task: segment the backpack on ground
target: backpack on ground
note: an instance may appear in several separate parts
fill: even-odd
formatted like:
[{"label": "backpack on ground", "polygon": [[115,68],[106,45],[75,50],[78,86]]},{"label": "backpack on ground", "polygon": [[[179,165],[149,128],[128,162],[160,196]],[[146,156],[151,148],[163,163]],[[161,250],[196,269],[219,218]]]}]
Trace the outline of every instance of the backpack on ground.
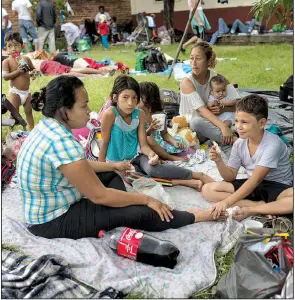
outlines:
[{"label": "backpack on ground", "polygon": [[135,70],[138,71],[143,71],[145,70],[144,65],[144,60],[147,55],[147,52],[145,51],[141,51],[143,52],[138,52],[136,55],[136,59]]},{"label": "backpack on ground", "polygon": [[286,102],[293,103],[293,83],[294,85],[293,79],[293,75],[291,75],[286,81],[283,85],[280,86],[280,90],[279,95],[280,100]]},{"label": "backpack on ground", "polygon": [[180,95],[174,91],[166,89],[161,89],[160,91],[160,95],[162,103],[163,103],[164,111],[166,113],[167,117],[168,120],[172,120],[173,117],[179,115],[180,97]]},{"label": "backpack on ground", "polygon": [[168,64],[166,59],[162,52],[155,48],[153,48],[149,50],[147,56],[145,57],[143,61],[144,69],[151,73],[156,73],[165,71],[168,67]]}]

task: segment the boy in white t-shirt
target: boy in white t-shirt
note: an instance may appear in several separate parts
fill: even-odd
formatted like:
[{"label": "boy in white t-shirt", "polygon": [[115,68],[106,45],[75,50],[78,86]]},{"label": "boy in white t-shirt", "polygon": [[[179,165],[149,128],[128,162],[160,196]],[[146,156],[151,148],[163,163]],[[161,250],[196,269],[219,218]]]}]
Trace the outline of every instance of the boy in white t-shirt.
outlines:
[{"label": "boy in white t-shirt", "polygon": [[[263,98],[255,94],[244,97],[236,103],[235,124],[240,138],[234,143],[227,166],[224,163],[215,146],[210,149],[210,159],[216,162],[219,171],[225,182],[215,182],[204,185],[202,192],[204,198],[210,201],[217,202],[209,209],[215,219],[228,208],[236,205],[242,208],[234,212],[234,219],[241,220],[251,215],[264,214],[276,215],[285,214],[289,214],[293,212],[293,192],[292,181],[293,177],[291,169],[287,147],[281,139],[276,135],[264,130],[268,116],[268,108],[267,101]],[[238,171],[242,165],[247,171],[248,179],[236,179]]]},{"label": "boy in white t-shirt", "polygon": [[18,15],[18,16],[20,31],[24,47],[27,53],[29,52],[28,45],[28,34],[33,39],[33,43],[36,51],[38,50],[38,41],[37,32],[32,19],[33,11],[31,2],[28,0],[14,0],[11,7],[12,11],[12,17]]}]

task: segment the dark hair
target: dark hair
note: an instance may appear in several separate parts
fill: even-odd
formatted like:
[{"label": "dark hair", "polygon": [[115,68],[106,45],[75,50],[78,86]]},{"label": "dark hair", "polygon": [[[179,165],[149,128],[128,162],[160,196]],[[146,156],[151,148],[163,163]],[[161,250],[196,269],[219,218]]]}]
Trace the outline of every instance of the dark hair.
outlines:
[{"label": "dark hair", "polygon": [[263,118],[267,119],[268,117],[268,104],[266,99],[256,94],[252,94],[247,96],[246,96],[239,100],[236,104],[236,112],[240,111],[241,112],[245,112],[253,115],[257,120],[261,120]]},{"label": "dark hair", "polygon": [[101,8],[105,10],[105,7],[101,5],[100,7],[99,5],[99,11]]},{"label": "dark hair", "polygon": [[141,98],[146,108],[150,110],[151,114],[152,113],[164,110],[163,109],[163,107],[160,96],[160,92],[159,88],[155,83],[151,82],[143,82],[139,83],[140,88],[140,92]]},{"label": "dark hair", "polygon": [[227,84],[225,85],[229,84],[228,80],[222,75],[218,74],[217,75],[212,77],[210,81],[210,86],[212,90],[212,84],[213,82],[219,84]]},{"label": "dark hair", "polygon": [[23,45],[23,41],[19,32],[8,31],[6,34],[4,39],[5,43],[5,45],[8,41],[12,41],[14,40],[22,45]]},{"label": "dark hair", "polygon": [[[63,108],[71,109],[75,102],[75,89],[79,88],[84,86],[83,82],[78,78],[73,76],[59,76],[49,82],[47,86],[42,88],[40,92],[35,92],[32,96],[31,104],[33,109],[36,111],[42,111],[43,116],[54,118],[59,110]],[[60,115],[61,119],[66,123],[69,119],[65,110],[61,110]]]},{"label": "dark hair", "polygon": [[191,48],[191,53],[193,49],[197,48],[201,48],[205,54],[207,58],[208,63],[209,61],[208,67],[213,68],[215,67],[217,63],[216,58],[216,54],[208,42],[202,41],[197,43]]},{"label": "dark hair", "polygon": [[113,22],[117,22],[117,17],[113,16],[115,17],[112,17]]},{"label": "dark hair", "polygon": [[115,106],[117,105],[117,99],[115,99],[115,95],[117,96],[122,92],[127,89],[133,90],[136,93],[137,97],[137,103],[139,103],[140,99],[140,88],[138,82],[132,77],[125,75],[121,75],[116,78],[111,92],[110,95],[112,105]]}]

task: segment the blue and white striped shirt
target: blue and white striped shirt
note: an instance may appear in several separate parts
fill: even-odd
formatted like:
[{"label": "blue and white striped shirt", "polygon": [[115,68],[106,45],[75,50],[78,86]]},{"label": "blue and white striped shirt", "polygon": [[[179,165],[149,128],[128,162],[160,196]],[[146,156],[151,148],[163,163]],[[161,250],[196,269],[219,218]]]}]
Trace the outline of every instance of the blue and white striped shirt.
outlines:
[{"label": "blue and white striped shirt", "polygon": [[56,120],[51,118],[44,118],[32,131],[22,146],[18,155],[17,166],[17,175],[21,198],[24,205],[25,221],[30,224],[41,224],[52,220],[63,214],[69,209],[70,205],[78,201],[83,197],[79,190],[71,184],[59,169],[59,166],[77,161],[85,158],[85,153],[83,148],[68,129]]}]

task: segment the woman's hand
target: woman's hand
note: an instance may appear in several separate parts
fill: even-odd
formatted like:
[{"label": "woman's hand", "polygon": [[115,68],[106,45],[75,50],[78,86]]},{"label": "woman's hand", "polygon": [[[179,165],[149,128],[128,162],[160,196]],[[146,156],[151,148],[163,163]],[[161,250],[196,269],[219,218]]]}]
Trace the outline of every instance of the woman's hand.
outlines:
[{"label": "woman's hand", "polygon": [[225,125],[221,128],[220,128],[222,135],[222,143],[225,144],[233,144],[234,140],[234,135],[232,130],[226,125]]},{"label": "woman's hand", "polygon": [[157,164],[159,160],[159,156],[153,152],[152,152],[148,155],[149,161],[147,162],[151,165],[155,165]]},{"label": "woman's hand", "polygon": [[148,129],[149,132],[152,132],[158,129],[159,128],[161,127],[159,126],[160,120],[154,119],[153,118]]},{"label": "woman's hand", "polygon": [[162,221],[165,221],[170,222],[170,219],[173,219],[173,216],[169,208],[166,204],[161,203],[160,201],[155,199],[149,196],[147,206],[152,209],[158,213]]},{"label": "woman's hand", "polygon": [[118,172],[122,172],[133,169],[133,166],[128,162],[117,162],[119,163],[115,163],[115,170],[120,171]]},{"label": "woman's hand", "polygon": [[220,106],[215,100],[214,102],[210,102],[207,104],[207,108],[215,115],[219,115],[220,113]]}]

